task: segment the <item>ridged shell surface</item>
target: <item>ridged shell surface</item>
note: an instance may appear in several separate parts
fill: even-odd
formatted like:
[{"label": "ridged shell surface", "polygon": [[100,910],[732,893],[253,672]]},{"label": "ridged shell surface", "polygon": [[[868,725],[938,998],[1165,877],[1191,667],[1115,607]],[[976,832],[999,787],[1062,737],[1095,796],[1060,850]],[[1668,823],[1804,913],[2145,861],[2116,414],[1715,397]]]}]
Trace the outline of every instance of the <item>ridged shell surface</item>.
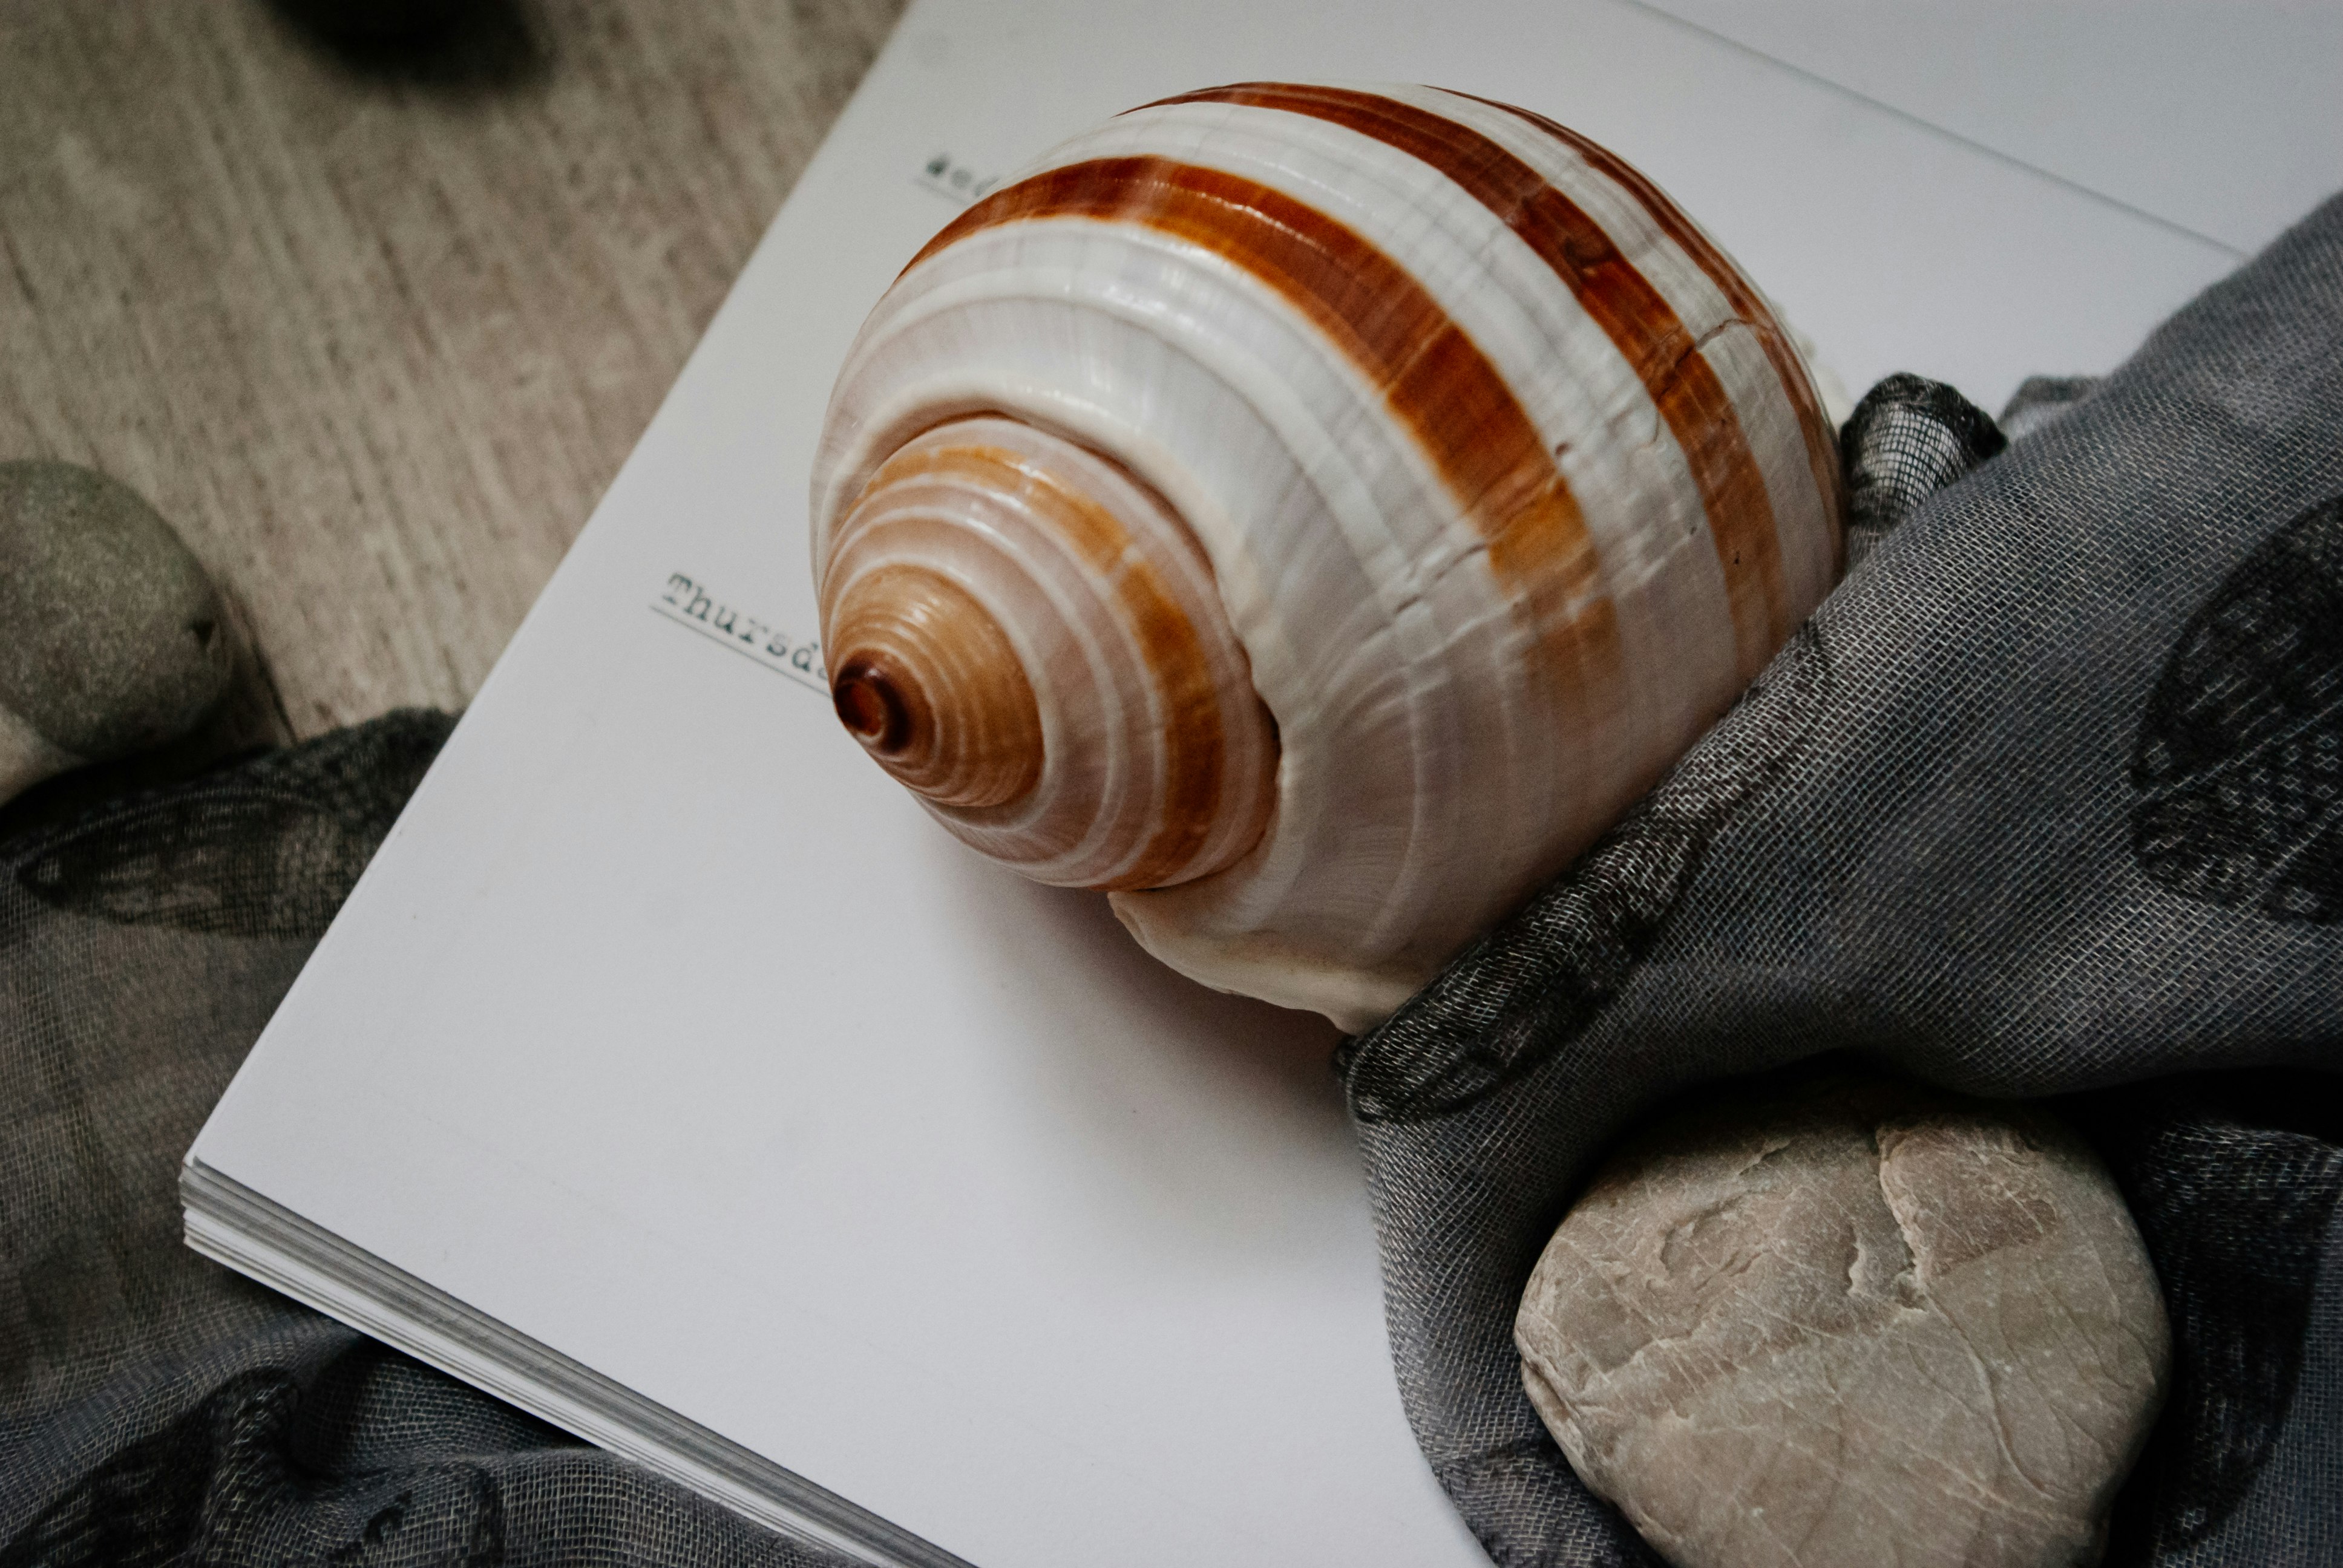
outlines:
[{"label": "ridged shell surface", "polygon": [[1832,435],[1805,367],[1760,294],[1669,199],[1614,156],[1538,116],[1437,89],[1256,84],[1200,92],[1131,112],[1066,145],[953,221],[913,260],[866,323],[838,381],[814,475],[812,550],[840,718],[963,839],[1048,880],[1111,889],[1118,914],[1150,951],[1204,982],[1367,1025],[1588,845],[1714,720],[1829,588],[1841,565],[1840,503]]}]

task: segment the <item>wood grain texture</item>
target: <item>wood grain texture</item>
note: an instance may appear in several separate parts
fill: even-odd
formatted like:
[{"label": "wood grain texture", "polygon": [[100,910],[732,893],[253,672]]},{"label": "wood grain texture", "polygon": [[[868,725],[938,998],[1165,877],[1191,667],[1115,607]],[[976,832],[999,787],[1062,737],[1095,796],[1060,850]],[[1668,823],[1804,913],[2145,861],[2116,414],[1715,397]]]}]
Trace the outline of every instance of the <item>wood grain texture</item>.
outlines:
[{"label": "wood grain texture", "polygon": [[534,1],[478,5],[445,48],[357,54],[329,47],[261,1],[0,0],[0,457],[53,456],[101,467],[139,488],[176,527],[240,607],[274,679],[286,726],[302,737],[407,703],[458,707],[468,699],[645,425],[787,191],[892,26],[902,0]]}]

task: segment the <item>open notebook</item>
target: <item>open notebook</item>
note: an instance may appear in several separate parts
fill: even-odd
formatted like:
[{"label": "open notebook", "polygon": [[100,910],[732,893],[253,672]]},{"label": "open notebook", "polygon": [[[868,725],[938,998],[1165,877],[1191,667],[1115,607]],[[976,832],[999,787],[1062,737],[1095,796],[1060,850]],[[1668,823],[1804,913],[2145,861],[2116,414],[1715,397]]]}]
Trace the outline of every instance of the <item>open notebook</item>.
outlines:
[{"label": "open notebook", "polygon": [[1465,4],[920,0],[792,196],[654,422],[187,1157],[187,1235],[199,1250],[759,1519],[884,1563],[1460,1564],[1482,1561],[1411,1442],[1385,1352],[1373,1230],[1318,1020],[1202,992],[1140,954],[1095,896],[1032,888],[960,850],[839,732],[820,679],[803,516],[808,467],[831,373],[870,303],[907,257],[969,198],[1050,143],[1118,108],[1198,85],[1258,76],[1426,79],[1534,106],[1590,133],[1646,168],[1735,251],[1852,387],[1908,366],[1997,402],[2027,368],[2102,369],[2236,256],[2172,220],[2104,199],[1649,9],[1609,0]]}]

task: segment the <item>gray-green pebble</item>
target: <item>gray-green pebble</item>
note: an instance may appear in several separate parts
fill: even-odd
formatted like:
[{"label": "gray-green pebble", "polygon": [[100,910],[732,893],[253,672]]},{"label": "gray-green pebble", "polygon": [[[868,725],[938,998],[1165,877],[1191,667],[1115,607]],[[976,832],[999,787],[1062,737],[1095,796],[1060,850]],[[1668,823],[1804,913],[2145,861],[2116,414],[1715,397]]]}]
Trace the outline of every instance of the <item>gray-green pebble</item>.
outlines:
[{"label": "gray-green pebble", "polygon": [[0,801],[41,779],[80,763],[127,756],[187,735],[218,707],[234,678],[236,660],[226,608],[204,569],[161,517],[136,491],[103,475],[65,462],[24,460],[0,463]]}]

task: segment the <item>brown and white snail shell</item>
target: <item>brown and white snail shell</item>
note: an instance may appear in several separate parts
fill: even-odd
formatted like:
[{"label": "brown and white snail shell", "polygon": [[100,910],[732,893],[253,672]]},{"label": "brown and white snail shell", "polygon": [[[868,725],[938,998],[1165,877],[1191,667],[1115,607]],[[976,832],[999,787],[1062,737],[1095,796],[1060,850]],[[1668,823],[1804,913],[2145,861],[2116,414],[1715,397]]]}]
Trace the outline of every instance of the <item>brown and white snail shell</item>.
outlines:
[{"label": "brown and white snail shell", "polygon": [[838,713],[874,758],[965,843],[1044,882],[1110,890],[1117,913],[1149,951],[1201,981],[1366,1026],[1585,847],[1711,723],[1831,587],[1843,557],[1834,438],[1805,366],[1759,292],[1667,197],[1612,154],[1538,116],[1437,89],[1254,84],[1198,92],[1127,113],[1060,147],[946,226],[875,307],[839,376],[814,469],[811,550]]}]

